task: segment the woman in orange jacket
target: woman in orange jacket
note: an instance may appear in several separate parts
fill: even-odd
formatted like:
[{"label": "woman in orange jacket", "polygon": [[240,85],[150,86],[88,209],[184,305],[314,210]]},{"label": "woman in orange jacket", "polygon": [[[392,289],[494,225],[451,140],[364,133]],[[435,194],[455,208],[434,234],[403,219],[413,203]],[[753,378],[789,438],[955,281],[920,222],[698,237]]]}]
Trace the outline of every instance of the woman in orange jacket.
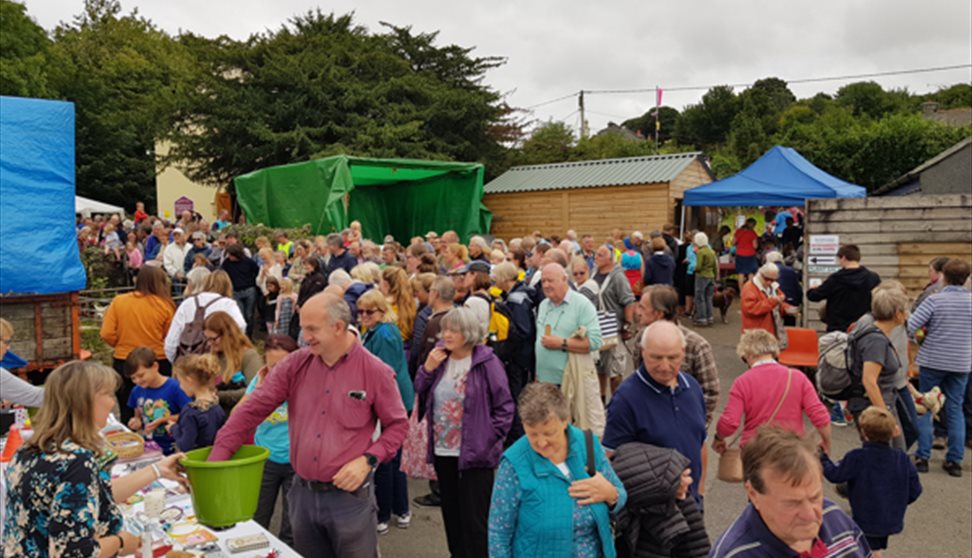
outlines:
[{"label": "woman in orange jacket", "polygon": [[775,336],[779,341],[781,350],[787,346],[787,338],[783,323],[783,315],[790,307],[784,303],[785,296],[776,282],[779,274],[779,268],[774,263],[767,263],[761,267],[751,280],[742,287],[741,298],[741,316],[742,330],[763,329]]},{"label": "woman in orange jacket", "polygon": [[171,364],[166,360],[164,341],[175,313],[175,307],[168,278],[160,267],[147,265],[141,268],[135,280],[135,291],[115,296],[105,314],[100,333],[102,339],[113,348],[113,368],[124,378],[119,398],[123,424],[131,417],[132,410],[125,404],[133,384],[125,370],[125,360],[134,349],[140,347],[150,347],[155,353],[160,370],[165,375],[171,375]]}]

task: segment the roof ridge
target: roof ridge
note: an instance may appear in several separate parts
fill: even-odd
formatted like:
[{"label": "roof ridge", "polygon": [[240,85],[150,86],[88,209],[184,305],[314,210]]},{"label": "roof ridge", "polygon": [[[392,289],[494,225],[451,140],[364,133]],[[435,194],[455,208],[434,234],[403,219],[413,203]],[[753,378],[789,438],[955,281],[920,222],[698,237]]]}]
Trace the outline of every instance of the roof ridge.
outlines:
[{"label": "roof ridge", "polygon": [[628,157],[601,159],[595,159],[579,161],[567,161],[552,163],[545,163],[530,165],[521,165],[510,167],[506,172],[513,171],[561,168],[610,164],[620,164],[670,159],[694,158],[702,156],[703,151],[694,151],[692,152],[686,152],[667,154],[647,155]]}]

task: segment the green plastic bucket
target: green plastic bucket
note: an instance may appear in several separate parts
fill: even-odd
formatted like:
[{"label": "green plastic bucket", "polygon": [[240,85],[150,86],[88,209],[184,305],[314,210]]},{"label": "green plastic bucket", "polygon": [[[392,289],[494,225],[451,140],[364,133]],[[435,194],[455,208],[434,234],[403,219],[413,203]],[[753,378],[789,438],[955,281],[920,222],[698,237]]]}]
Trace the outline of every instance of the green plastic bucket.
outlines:
[{"label": "green plastic bucket", "polygon": [[216,528],[230,527],[236,523],[252,519],[257,507],[264,465],[269,456],[269,449],[252,445],[244,445],[227,461],[206,461],[213,447],[201,448],[187,452],[186,457],[179,462],[185,469],[191,485],[191,496],[197,521],[202,524]]}]

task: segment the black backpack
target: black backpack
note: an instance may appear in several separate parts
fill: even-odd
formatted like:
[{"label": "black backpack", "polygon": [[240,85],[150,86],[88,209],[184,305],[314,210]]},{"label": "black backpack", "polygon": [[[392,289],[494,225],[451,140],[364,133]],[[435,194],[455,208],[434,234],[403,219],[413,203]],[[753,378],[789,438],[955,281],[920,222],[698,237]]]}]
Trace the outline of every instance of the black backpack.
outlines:
[{"label": "black backpack", "polygon": [[179,344],[176,352],[177,358],[184,355],[195,354],[206,354],[209,350],[204,332],[205,314],[207,308],[219,299],[219,297],[215,298],[204,306],[200,306],[198,295],[194,295],[192,298],[196,306],[195,314],[192,321],[186,324],[179,336]]}]

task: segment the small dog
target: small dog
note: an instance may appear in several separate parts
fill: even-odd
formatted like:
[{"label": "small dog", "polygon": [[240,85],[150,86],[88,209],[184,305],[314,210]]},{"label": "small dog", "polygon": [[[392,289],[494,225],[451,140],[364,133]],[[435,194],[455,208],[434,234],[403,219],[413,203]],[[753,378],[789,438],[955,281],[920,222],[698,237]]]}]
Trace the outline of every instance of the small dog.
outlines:
[{"label": "small dog", "polygon": [[739,295],[734,287],[725,285],[720,281],[716,283],[713,296],[713,307],[719,309],[722,321],[725,325],[728,323],[727,315],[734,298]]}]

